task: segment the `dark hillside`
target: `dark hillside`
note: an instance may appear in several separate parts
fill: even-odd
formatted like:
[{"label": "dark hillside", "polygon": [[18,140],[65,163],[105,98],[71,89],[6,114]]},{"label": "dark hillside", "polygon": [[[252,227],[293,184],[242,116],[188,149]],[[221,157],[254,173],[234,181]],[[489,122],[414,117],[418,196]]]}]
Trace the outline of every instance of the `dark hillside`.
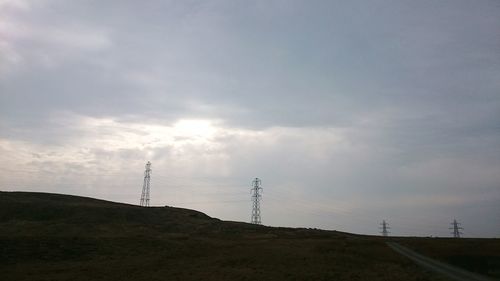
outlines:
[{"label": "dark hillside", "polygon": [[465,269],[469,271],[500,279],[500,239],[486,239],[464,238],[457,239],[451,238],[400,238],[395,240],[406,246],[427,256]]},{"label": "dark hillside", "polygon": [[167,207],[159,207],[143,208],[136,206],[82,197],[56,194],[17,192],[1,192],[0,197],[0,223],[7,227],[4,231],[16,231],[17,236],[21,230],[23,235],[55,235],[59,236],[66,235],[93,236],[117,235],[117,230],[139,234],[155,232],[175,231],[192,233],[209,226],[219,220],[211,218],[200,212],[186,209]]},{"label": "dark hillside", "polygon": [[382,238],[311,229],[277,228],[253,225],[245,223],[220,221],[197,211],[170,207],[155,207],[147,208],[75,196],[38,193],[14,192],[0,192],[0,280],[210,280],[446,280],[438,276],[424,271],[388,248]]}]

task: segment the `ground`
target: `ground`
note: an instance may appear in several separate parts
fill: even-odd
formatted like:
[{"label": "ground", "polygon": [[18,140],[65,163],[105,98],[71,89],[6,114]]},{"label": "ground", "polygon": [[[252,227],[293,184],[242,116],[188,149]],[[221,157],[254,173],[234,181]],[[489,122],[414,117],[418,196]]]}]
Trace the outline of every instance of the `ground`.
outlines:
[{"label": "ground", "polygon": [[[52,194],[16,192],[0,192],[0,280],[265,280],[448,280],[443,277],[426,271],[389,249],[384,238],[313,229],[266,227],[237,222],[222,221],[193,210],[168,207],[155,207],[147,208],[81,197]],[[500,251],[493,252],[480,247],[499,247],[500,239],[472,240],[463,239],[464,243],[475,242],[469,262],[487,256],[488,262],[499,258]],[[437,239],[426,238],[393,238],[410,247],[421,249],[425,254]],[[494,270],[483,269],[480,273],[497,274]],[[446,255],[438,258],[450,259]],[[441,252],[447,252],[446,246]],[[455,249],[461,246],[454,244]]]}]

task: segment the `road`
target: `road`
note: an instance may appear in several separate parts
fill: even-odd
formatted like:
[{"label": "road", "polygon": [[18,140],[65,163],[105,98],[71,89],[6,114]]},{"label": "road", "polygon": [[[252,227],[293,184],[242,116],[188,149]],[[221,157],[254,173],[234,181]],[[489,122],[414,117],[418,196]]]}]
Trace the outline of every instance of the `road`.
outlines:
[{"label": "road", "polygon": [[393,242],[387,242],[387,245],[395,251],[402,255],[407,257],[423,267],[428,269],[442,274],[454,280],[461,281],[491,281],[496,280],[473,273],[464,270],[436,260],[430,258],[419,254],[397,243]]}]

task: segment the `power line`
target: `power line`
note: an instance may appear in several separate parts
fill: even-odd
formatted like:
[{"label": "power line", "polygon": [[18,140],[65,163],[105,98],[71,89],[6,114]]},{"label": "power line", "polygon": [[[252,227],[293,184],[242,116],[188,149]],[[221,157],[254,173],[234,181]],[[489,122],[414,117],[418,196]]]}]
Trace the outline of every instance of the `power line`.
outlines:
[{"label": "power line", "polygon": [[145,166],[144,179],[141,197],[140,202],[140,206],[147,207],[149,207],[150,203],[150,188],[151,168],[151,163],[149,160]]},{"label": "power line", "polygon": [[[333,214],[353,220],[372,222],[379,219],[374,218],[375,214],[369,210],[355,209],[339,206],[333,206],[309,201],[302,198],[293,198],[282,188],[275,186],[270,191],[270,206],[275,205],[282,209],[287,209],[291,212],[298,212],[302,214],[310,214],[316,217],[329,217]],[[213,201],[188,201],[176,204],[199,204],[234,203],[241,202],[237,198],[244,193],[226,191],[230,186],[232,190],[241,190],[239,184],[232,184],[237,177],[181,177],[173,176],[177,183],[168,182],[169,188],[179,194],[195,192],[199,195],[211,196],[217,194],[217,199]],[[131,175],[125,172],[119,173],[111,170],[98,172],[91,170],[87,173],[81,173],[85,170],[71,170],[73,176],[97,176],[93,180],[72,182],[71,187],[76,190],[78,186],[91,187],[103,180],[99,177],[119,176],[119,181],[127,180]],[[391,218],[393,224],[395,219],[400,222],[397,226],[399,230],[417,231],[423,228],[435,227],[436,221],[431,224],[414,214],[408,215],[401,214]],[[42,181],[49,180],[58,186],[71,177],[55,177],[53,172],[39,169],[27,169],[13,170],[0,168],[0,171],[9,171],[13,173],[35,174],[40,185],[40,177]],[[257,177],[259,181],[257,191],[252,193],[252,223],[261,223],[260,210],[260,203],[262,199],[260,181]],[[145,172],[143,190],[141,197],[141,205],[149,206],[151,168],[148,177]],[[17,182],[12,182],[0,178],[0,184],[11,187],[28,187],[30,183]],[[460,224],[454,220],[452,226],[454,237],[460,238],[462,234]],[[167,179],[171,176],[161,175],[156,175],[160,177],[155,179],[156,186],[167,185]],[[413,220],[412,226],[405,226],[403,222],[409,219]],[[212,184],[212,180],[223,180],[217,186]],[[184,181],[195,179],[194,183],[188,184]],[[109,182],[113,187],[118,186],[117,182]],[[49,190],[54,189],[55,186],[45,188]],[[387,222],[385,230],[389,229]],[[169,197],[171,196],[172,190],[170,190]],[[255,189],[255,181],[252,191]]]},{"label": "power line", "polygon": [[383,230],[381,232],[382,236],[387,237],[390,232],[387,230],[391,228],[389,227],[387,222],[384,219],[382,223],[381,222],[382,227],[379,227]]},{"label": "power line", "polygon": [[454,219],[454,221],[450,224],[454,227],[452,227],[448,229],[453,229],[453,231],[452,233],[454,238],[460,238],[463,233],[459,230],[463,230],[463,227],[460,227],[461,224],[456,221],[456,219]]},{"label": "power line", "polygon": [[171,203],[172,206],[177,205],[182,205],[199,204],[221,204],[232,203],[236,203],[247,202],[247,200],[225,200],[219,201],[216,200],[212,201],[203,201],[179,202],[175,202]]},{"label": "power line", "polygon": [[261,181],[259,178],[255,178],[252,183],[253,183],[253,186],[251,190],[252,194],[252,208],[251,223],[254,224],[261,224],[260,207],[260,201],[262,196],[259,192],[263,190],[261,186]]}]

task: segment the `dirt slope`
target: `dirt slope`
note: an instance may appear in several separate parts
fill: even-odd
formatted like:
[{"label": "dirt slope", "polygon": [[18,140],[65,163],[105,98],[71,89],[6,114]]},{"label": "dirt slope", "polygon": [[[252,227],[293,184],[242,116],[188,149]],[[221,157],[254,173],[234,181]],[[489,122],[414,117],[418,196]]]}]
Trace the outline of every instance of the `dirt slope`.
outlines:
[{"label": "dirt slope", "polygon": [[361,236],[338,232],[309,229],[279,228],[260,226],[243,223],[221,221],[196,211],[171,207],[146,208],[82,197],[55,194],[12,192],[0,192],[0,280],[324,280],[447,280],[424,271],[410,261],[403,258],[386,246],[384,239],[377,237]]}]

